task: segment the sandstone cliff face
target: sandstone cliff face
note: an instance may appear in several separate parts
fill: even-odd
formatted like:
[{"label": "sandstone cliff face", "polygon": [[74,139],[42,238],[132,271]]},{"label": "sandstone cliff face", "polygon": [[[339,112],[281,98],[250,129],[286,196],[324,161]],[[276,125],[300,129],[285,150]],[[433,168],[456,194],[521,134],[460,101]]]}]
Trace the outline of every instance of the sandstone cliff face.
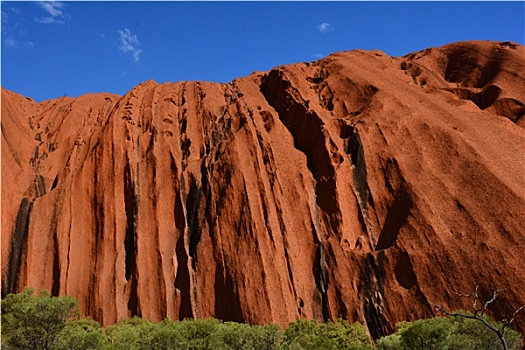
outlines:
[{"label": "sandstone cliff face", "polygon": [[[525,156],[525,64],[524,47],[512,43],[466,42],[429,49],[398,58],[379,52],[352,51],[333,54],[318,62],[287,65],[222,84],[202,82],[142,83],[123,96],[98,94],[36,102],[2,89],[2,295],[30,286],[78,297],[85,312],[106,325],[136,314],[153,320],[214,317],[241,322],[286,324],[298,318],[325,320],[340,317],[365,323],[374,338],[392,331],[396,322],[433,315],[434,302],[453,310],[470,306],[451,291],[470,292],[478,282],[485,297],[494,289],[507,288],[490,310],[498,318],[525,303]],[[517,329],[525,330],[525,317],[522,313],[515,322]]]}]

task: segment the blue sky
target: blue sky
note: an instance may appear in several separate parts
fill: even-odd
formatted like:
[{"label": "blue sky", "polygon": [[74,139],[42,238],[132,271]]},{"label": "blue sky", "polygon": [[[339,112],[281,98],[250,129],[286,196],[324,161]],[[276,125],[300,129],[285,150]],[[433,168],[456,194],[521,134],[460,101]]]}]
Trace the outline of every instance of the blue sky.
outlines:
[{"label": "blue sky", "polygon": [[158,82],[189,80],[224,82],[259,71],[265,71],[275,66],[296,62],[313,61],[334,52],[356,49],[378,49],[395,56],[456,41],[475,40],[513,41],[524,45],[524,2],[249,2],[62,2],[56,1],[14,2],[2,1],[1,83],[4,87],[39,101],[64,95],[75,96],[92,92],[108,92],[123,94],[142,81],[153,79]]}]

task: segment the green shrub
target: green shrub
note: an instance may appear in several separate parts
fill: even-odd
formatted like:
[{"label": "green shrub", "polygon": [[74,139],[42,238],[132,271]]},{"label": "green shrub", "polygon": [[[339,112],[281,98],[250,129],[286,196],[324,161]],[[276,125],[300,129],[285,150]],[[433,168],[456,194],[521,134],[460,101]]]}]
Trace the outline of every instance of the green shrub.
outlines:
[{"label": "green shrub", "polygon": [[[71,350],[166,350],[170,349],[191,350],[305,350],[368,350],[376,348],[382,350],[410,350],[414,349],[443,350],[501,350],[502,345],[497,335],[479,320],[463,317],[439,317],[399,323],[395,334],[379,339],[374,347],[363,325],[339,319],[335,322],[319,323],[312,321],[300,320],[293,322],[283,331],[276,325],[253,326],[231,322],[223,322],[217,319],[151,322],[140,318],[133,318],[121,321],[104,329],[95,321],[80,317],[78,301],[70,297],[52,297],[46,290],[35,296],[33,289],[26,289],[21,293],[8,295],[1,303],[2,349]],[[506,329],[505,336],[510,350],[520,350],[522,346],[521,336],[513,329]],[[492,319],[485,319],[501,329]]]},{"label": "green shrub", "polygon": [[[449,318],[450,322],[454,325],[454,332],[451,337],[450,342],[450,350],[462,349],[471,350],[477,349],[490,350],[498,350],[503,349],[503,345],[497,335],[479,320],[471,319],[457,316]],[[518,350],[522,348],[522,342],[519,333],[507,327],[504,334],[509,350]],[[493,325],[499,327],[501,330],[502,324],[498,325],[495,321],[485,315],[485,319],[489,321]]]},{"label": "green shrub", "polygon": [[104,334],[97,322],[90,319],[85,318],[77,320],[67,321],[66,325],[58,335],[53,350],[90,350],[103,349],[105,346]]},{"label": "green shrub", "polygon": [[248,326],[250,325],[231,322],[226,322],[217,326],[215,330],[210,336],[209,345],[209,349],[230,350],[236,349],[241,350],[268,350],[279,349],[282,341],[282,332],[279,327],[275,325],[261,326]]},{"label": "green shrub", "polygon": [[[398,331],[394,334],[380,339],[377,343],[377,348],[381,350],[401,350],[424,349],[469,350],[501,350],[503,347],[501,342],[497,335],[479,320],[457,316],[444,318],[438,317],[430,319],[424,319],[411,322],[403,322],[398,325]],[[507,329],[504,335],[510,350],[517,350],[521,349],[522,343],[520,336],[517,332],[511,329]],[[494,325],[498,325],[488,317],[486,319]]]},{"label": "green shrub", "polygon": [[299,320],[291,323],[285,331],[285,336],[284,349],[307,349],[311,350],[318,349],[350,350],[373,349],[370,339],[362,325],[358,323],[351,324],[347,321],[339,319],[337,321],[318,324],[314,321]]},{"label": "green shrub", "polygon": [[79,313],[78,301],[70,297],[51,297],[50,293],[46,291],[41,291],[39,296],[34,295],[34,290],[30,288],[26,288],[22,293],[8,295],[1,301],[2,345],[2,349],[53,349],[56,345],[57,337],[66,326],[67,322],[78,317]]},{"label": "green shrub", "polygon": [[153,349],[157,350],[180,349],[182,350],[191,349],[190,342],[181,331],[180,326],[180,322],[174,322],[169,320],[165,320],[157,323],[151,323],[142,326],[140,335],[139,344],[141,349]]},{"label": "green shrub", "polygon": [[402,348],[408,350],[417,350],[421,349],[436,350],[446,350],[448,345],[449,339],[453,329],[451,322],[447,319],[438,317],[431,319],[425,319],[416,321],[409,323],[407,327],[403,328],[399,331]]},{"label": "green shrub", "polygon": [[189,342],[190,346],[188,349],[193,350],[202,350],[211,349],[209,344],[211,336],[217,329],[220,325],[220,321],[216,319],[211,318],[204,320],[189,320],[189,319],[181,321],[179,327],[180,330],[185,339]]}]

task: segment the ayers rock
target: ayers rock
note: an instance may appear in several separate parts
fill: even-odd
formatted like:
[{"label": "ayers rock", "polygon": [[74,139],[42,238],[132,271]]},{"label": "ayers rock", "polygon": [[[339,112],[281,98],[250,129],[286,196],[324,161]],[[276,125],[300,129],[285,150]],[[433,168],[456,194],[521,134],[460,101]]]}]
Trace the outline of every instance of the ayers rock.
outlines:
[{"label": "ayers rock", "polygon": [[[525,52],[520,44],[470,40],[393,58],[380,51],[353,51],[336,53],[316,62],[285,65],[264,73],[257,72],[226,84],[204,82],[142,83],[123,96],[102,93],[37,102],[2,89],[2,296],[29,286],[79,298],[83,311],[105,325],[135,315],[155,320],[210,317],[257,324],[274,322],[283,326],[299,318],[323,320],[339,318],[363,322],[374,338],[393,331],[395,323],[434,315],[435,302],[451,310],[470,307],[470,302],[454,295],[453,291],[468,293],[479,283],[482,297],[489,298],[495,289],[505,289],[489,309],[498,320],[525,303]],[[513,327],[525,330],[525,313],[519,313]]]}]

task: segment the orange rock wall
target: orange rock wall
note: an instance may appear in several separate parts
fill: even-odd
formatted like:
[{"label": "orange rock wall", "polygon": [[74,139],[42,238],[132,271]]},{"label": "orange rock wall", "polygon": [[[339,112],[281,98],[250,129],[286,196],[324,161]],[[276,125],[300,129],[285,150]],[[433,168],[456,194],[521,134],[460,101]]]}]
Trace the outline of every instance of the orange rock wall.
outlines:
[{"label": "orange rock wall", "polygon": [[[466,42],[429,49],[402,57],[391,57],[379,51],[352,51],[333,54],[320,61],[283,66],[224,84],[202,82],[142,83],[123,96],[96,94],[37,102],[2,89],[2,296],[29,287],[50,289],[54,295],[76,295],[86,313],[105,325],[136,315],[155,320],[213,317],[247,323],[287,323],[299,318],[325,320],[339,318],[363,322],[375,338],[393,331],[396,322],[434,315],[433,305],[438,302],[451,310],[470,306],[451,291],[471,292],[477,282],[486,298],[495,289],[507,288],[490,310],[498,319],[525,303],[525,156],[525,68],[524,47],[510,43]],[[525,330],[525,313],[514,322],[517,329]]]}]

